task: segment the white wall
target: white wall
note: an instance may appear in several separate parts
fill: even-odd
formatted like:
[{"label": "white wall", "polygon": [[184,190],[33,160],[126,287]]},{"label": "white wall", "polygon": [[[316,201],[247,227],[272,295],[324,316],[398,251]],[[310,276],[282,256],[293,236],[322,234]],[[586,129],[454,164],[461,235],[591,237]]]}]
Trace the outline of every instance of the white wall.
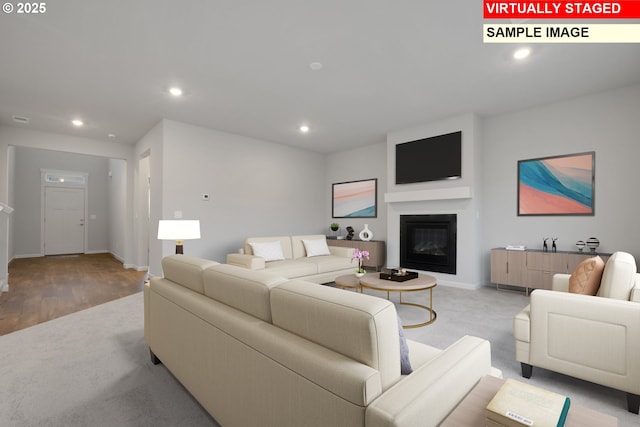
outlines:
[{"label": "white wall", "polygon": [[[270,236],[326,232],[325,219],[325,156],[317,153],[164,119],[153,140],[162,139],[161,194],[161,219],[173,219],[176,211],[180,211],[184,219],[200,219],[202,239],[185,241],[183,250],[187,254],[225,262],[227,253],[237,251],[243,244],[245,238],[251,236]],[[158,267],[162,256],[174,253],[175,242],[163,242],[161,254],[151,252],[150,274],[160,274]],[[151,147],[152,165],[152,199],[157,192],[156,186],[155,153]],[[152,220],[151,242],[157,230],[157,219]],[[200,198],[205,192],[211,196],[208,202]]]},{"label": "white wall", "polygon": [[[490,248],[510,244],[523,244],[533,248],[541,249],[543,237],[557,236],[559,250],[575,250],[574,242],[596,236],[601,242],[599,250],[603,252],[628,251],[640,261],[640,238],[638,227],[640,169],[637,162],[640,157],[640,84],[631,87],[585,96],[546,106],[485,119],[483,123],[483,151],[484,195],[482,251],[483,261],[488,266]],[[595,216],[539,216],[520,217],[516,215],[517,198],[517,160],[582,152],[595,150]],[[490,280],[487,272],[484,280]]]},{"label": "white wall", "polygon": [[[358,238],[358,233],[368,224],[375,240],[387,240],[387,214],[383,196],[387,189],[386,154],[386,142],[381,142],[368,146],[327,155],[326,162],[326,179],[323,189],[325,205],[325,233],[330,234],[329,225],[334,222],[340,224],[342,234],[346,235],[346,226],[352,226],[355,231],[355,238]],[[332,218],[332,184],[343,182],[360,180],[377,178],[378,191],[377,200],[377,218],[350,219],[344,218]]]},{"label": "white wall", "polygon": [[[134,147],[135,169],[134,174],[135,178],[134,217],[135,231],[134,251],[135,255],[134,261],[136,266],[148,265],[149,274],[157,276],[162,276],[161,260],[163,256],[163,247],[162,242],[157,240],[157,224],[162,215],[163,188],[162,184],[163,162],[163,148],[164,128],[165,120],[156,124]],[[151,192],[150,226],[145,217],[147,213],[147,186],[144,181],[150,176]]]},{"label": "white wall", "polygon": [[124,257],[125,249],[124,249],[126,225],[127,222],[126,213],[122,206],[126,206],[127,184],[127,165],[124,160],[116,159],[108,159],[108,207],[109,211],[108,218],[109,223],[108,226],[109,231],[108,244],[111,253],[122,262],[125,261]]}]

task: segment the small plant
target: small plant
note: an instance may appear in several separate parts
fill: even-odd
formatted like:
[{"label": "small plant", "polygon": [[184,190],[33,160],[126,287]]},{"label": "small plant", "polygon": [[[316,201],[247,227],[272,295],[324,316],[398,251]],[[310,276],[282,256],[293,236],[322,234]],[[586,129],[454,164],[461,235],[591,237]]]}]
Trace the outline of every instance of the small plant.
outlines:
[{"label": "small plant", "polygon": [[365,271],[362,265],[363,261],[364,258],[369,259],[369,252],[365,250],[361,251],[359,248],[355,248],[354,251],[353,255],[352,260],[354,259],[358,260],[358,267],[356,271],[356,273],[360,274],[364,274],[366,272]]},{"label": "small plant", "polygon": [[337,223],[334,223],[330,224],[330,227],[332,231],[337,231],[339,228],[339,224]]}]

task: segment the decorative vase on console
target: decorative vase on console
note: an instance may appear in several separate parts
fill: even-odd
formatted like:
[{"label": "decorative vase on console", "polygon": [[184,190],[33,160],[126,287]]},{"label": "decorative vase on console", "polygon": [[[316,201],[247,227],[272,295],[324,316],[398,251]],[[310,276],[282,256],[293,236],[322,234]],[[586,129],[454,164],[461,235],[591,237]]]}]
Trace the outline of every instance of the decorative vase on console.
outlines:
[{"label": "decorative vase on console", "polygon": [[353,254],[352,260],[355,259],[358,261],[358,267],[355,273],[356,277],[360,277],[364,276],[366,272],[363,267],[362,263],[364,258],[369,259],[369,252],[365,250],[366,251],[362,251],[358,248],[355,248]]},{"label": "decorative vase on console", "polygon": [[368,228],[368,224],[366,224],[365,223],[364,228],[359,234],[359,238],[364,241],[368,241],[372,240],[373,236],[373,235],[372,231]]},{"label": "decorative vase on console", "polygon": [[586,242],[587,247],[589,247],[591,253],[594,254],[596,253],[596,250],[600,243],[598,239],[594,237],[590,237]]}]

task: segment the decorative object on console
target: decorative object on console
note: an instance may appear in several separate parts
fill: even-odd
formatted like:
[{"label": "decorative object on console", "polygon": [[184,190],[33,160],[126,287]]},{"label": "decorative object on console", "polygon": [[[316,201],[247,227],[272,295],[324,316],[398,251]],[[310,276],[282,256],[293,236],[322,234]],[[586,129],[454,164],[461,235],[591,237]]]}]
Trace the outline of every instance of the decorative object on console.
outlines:
[{"label": "decorative object on console", "polygon": [[365,250],[363,251],[358,248],[354,248],[353,256],[352,260],[355,259],[358,261],[358,267],[356,271],[356,276],[359,277],[363,277],[366,272],[363,267],[363,260],[364,258],[369,259],[369,252]]},{"label": "decorative object on console", "polygon": [[556,238],[552,238],[552,252],[557,252],[557,247],[556,242],[558,239],[558,237],[554,237]]},{"label": "decorative object on console", "polygon": [[332,236],[337,238],[338,236],[339,238],[339,231],[340,227],[339,224],[334,222],[330,224],[330,229],[332,232]]},{"label": "decorative object on console", "polygon": [[332,218],[377,218],[377,178],[373,179],[338,183],[333,184],[332,189]]},{"label": "decorative object on console", "polygon": [[543,250],[544,252],[548,252],[548,247],[547,242],[549,238],[547,237],[546,236],[543,240]]},{"label": "decorative object on console", "polygon": [[534,215],[594,215],[595,163],[595,152],[586,152],[573,154],[532,159],[518,161],[517,204],[517,216]]},{"label": "decorative object on console", "polygon": [[578,241],[577,241],[575,245],[578,249],[578,252],[583,252],[583,250],[586,245],[584,241],[580,240]]},{"label": "decorative object on console", "polygon": [[176,240],[176,254],[183,254],[183,240],[196,239],[200,239],[200,224],[199,220],[160,220],[159,222],[157,238],[161,240]]},{"label": "decorative object on console", "polygon": [[590,252],[595,254],[596,252],[596,250],[600,243],[598,239],[594,237],[590,237],[586,242],[587,247],[591,248],[590,249]]},{"label": "decorative object on console", "polygon": [[359,234],[359,238],[364,241],[368,241],[372,240],[373,236],[373,235],[372,231],[368,228],[368,224],[366,224],[365,223],[364,228]]},{"label": "decorative object on console", "polygon": [[353,239],[354,231],[353,227],[349,226],[347,226],[346,229],[348,234],[347,234],[346,238],[347,240],[351,240]]}]

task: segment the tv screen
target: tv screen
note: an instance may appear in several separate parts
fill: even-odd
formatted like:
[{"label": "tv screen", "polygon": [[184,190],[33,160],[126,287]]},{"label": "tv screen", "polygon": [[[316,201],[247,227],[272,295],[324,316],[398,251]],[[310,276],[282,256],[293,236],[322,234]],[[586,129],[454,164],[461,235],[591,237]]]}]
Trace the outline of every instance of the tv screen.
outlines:
[{"label": "tv screen", "polygon": [[461,178],[462,137],[462,131],[451,133],[399,144],[396,145],[396,184],[403,184],[432,181]]}]

